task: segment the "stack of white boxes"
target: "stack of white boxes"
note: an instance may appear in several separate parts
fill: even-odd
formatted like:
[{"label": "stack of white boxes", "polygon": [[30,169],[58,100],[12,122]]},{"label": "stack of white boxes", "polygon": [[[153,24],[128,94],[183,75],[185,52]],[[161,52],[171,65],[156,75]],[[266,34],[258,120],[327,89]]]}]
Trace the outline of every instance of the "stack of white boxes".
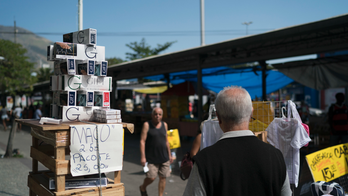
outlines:
[{"label": "stack of white boxes", "polygon": [[120,123],[122,122],[121,115],[121,111],[116,109],[97,109],[93,111],[94,113],[94,120],[98,122],[107,123]]},{"label": "stack of white boxes", "polygon": [[56,42],[52,45],[48,46],[47,51],[47,60],[54,61],[54,74],[50,80],[50,90],[53,91],[53,102],[51,105],[50,117],[58,119],[62,119],[62,122],[77,121],[93,121],[93,111],[96,109],[110,109],[110,93],[112,90],[112,77],[107,77],[107,61],[105,61],[105,46],[96,46],[97,40],[97,33],[96,29],[87,29],[63,35],[63,42]]}]

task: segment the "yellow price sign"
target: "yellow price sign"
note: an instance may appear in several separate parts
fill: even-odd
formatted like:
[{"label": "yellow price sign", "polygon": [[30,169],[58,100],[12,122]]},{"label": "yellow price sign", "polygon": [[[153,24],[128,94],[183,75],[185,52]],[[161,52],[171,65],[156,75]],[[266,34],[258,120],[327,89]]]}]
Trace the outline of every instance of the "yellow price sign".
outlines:
[{"label": "yellow price sign", "polygon": [[327,182],[333,180],[342,176],[348,173],[348,143],[342,144],[330,147],[313,153],[306,156],[307,162],[312,174],[314,181],[325,181]]},{"label": "yellow price sign", "polygon": [[170,149],[173,149],[181,147],[179,134],[178,129],[172,129],[167,131],[167,135],[168,141],[170,145]]}]

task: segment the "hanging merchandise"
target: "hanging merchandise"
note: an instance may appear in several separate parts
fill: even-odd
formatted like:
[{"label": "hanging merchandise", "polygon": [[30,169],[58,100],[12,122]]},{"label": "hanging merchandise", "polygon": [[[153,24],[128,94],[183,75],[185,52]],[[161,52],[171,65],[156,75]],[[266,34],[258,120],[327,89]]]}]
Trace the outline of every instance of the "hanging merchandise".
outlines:
[{"label": "hanging merchandise", "polygon": [[309,135],[302,124],[302,122],[295,105],[291,100],[288,100],[288,108],[287,106],[288,114],[286,118],[283,113],[282,118],[275,118],[271,123],[266,130],[268,132],[267,137],[267,141],[272,145],[280,150],[283,154],[285,162],[287,167],[289,179],[290,183],[295,185],[296,188],[298,185],[299,173],[300,157],[300,153],[299,149],[304,146],[311,141]]},{"label": "hanging merchandise", "polygon": [[216,143],[221,137],[223,135],[223,131],[221,129],[219,125],[219,122],[216,116],[215,104],[211,104],[209,110],[209,115],[208,119],[202,122],[203,125],[201,130],[202,130],[201,142],[200,149],[201,150]]}]

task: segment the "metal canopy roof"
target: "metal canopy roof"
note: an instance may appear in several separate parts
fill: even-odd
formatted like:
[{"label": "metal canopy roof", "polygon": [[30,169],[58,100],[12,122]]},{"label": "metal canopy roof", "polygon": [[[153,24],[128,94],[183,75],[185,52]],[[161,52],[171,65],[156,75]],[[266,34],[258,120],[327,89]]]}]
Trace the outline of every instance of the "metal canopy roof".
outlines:
[{"label": "metal canopy roof", "polygon": [[255,35],[247,36],[218,43],[198,47],[171,53],[149,57],[114,65],[110,65],[108,69],[109,75],[113,76],[115,80],[135,78],[182,71],[192,70],[200,68],[216,67],[251,62],[260,61],[319,53],[323,52],[348,49],[348,14],[347,14],[318,21],[289,27]]}]

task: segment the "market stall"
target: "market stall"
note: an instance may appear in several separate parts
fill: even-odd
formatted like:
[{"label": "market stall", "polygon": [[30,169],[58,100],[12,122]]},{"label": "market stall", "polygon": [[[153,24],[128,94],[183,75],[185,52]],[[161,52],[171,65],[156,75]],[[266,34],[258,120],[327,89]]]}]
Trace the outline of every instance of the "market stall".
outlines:
[{"label": "market stall", "polygon": [[[168,123],[168,128],[171,129],[178,128],[181,136],[196,136],[199,126],[200,120],[194,114],[196,110],[196,106],[194,104],[191,112],[189,109],[189,102],[190,104],[189,96],[195,95],[197,91],[197,85],[193,82],[186,81],[182,83],[175,85],[171,88],[161,94],[161,107],[163,110],[163,120]],[[206,89],[202,89],[203,91],[203,95],[207,95],[210,93]]]}]

